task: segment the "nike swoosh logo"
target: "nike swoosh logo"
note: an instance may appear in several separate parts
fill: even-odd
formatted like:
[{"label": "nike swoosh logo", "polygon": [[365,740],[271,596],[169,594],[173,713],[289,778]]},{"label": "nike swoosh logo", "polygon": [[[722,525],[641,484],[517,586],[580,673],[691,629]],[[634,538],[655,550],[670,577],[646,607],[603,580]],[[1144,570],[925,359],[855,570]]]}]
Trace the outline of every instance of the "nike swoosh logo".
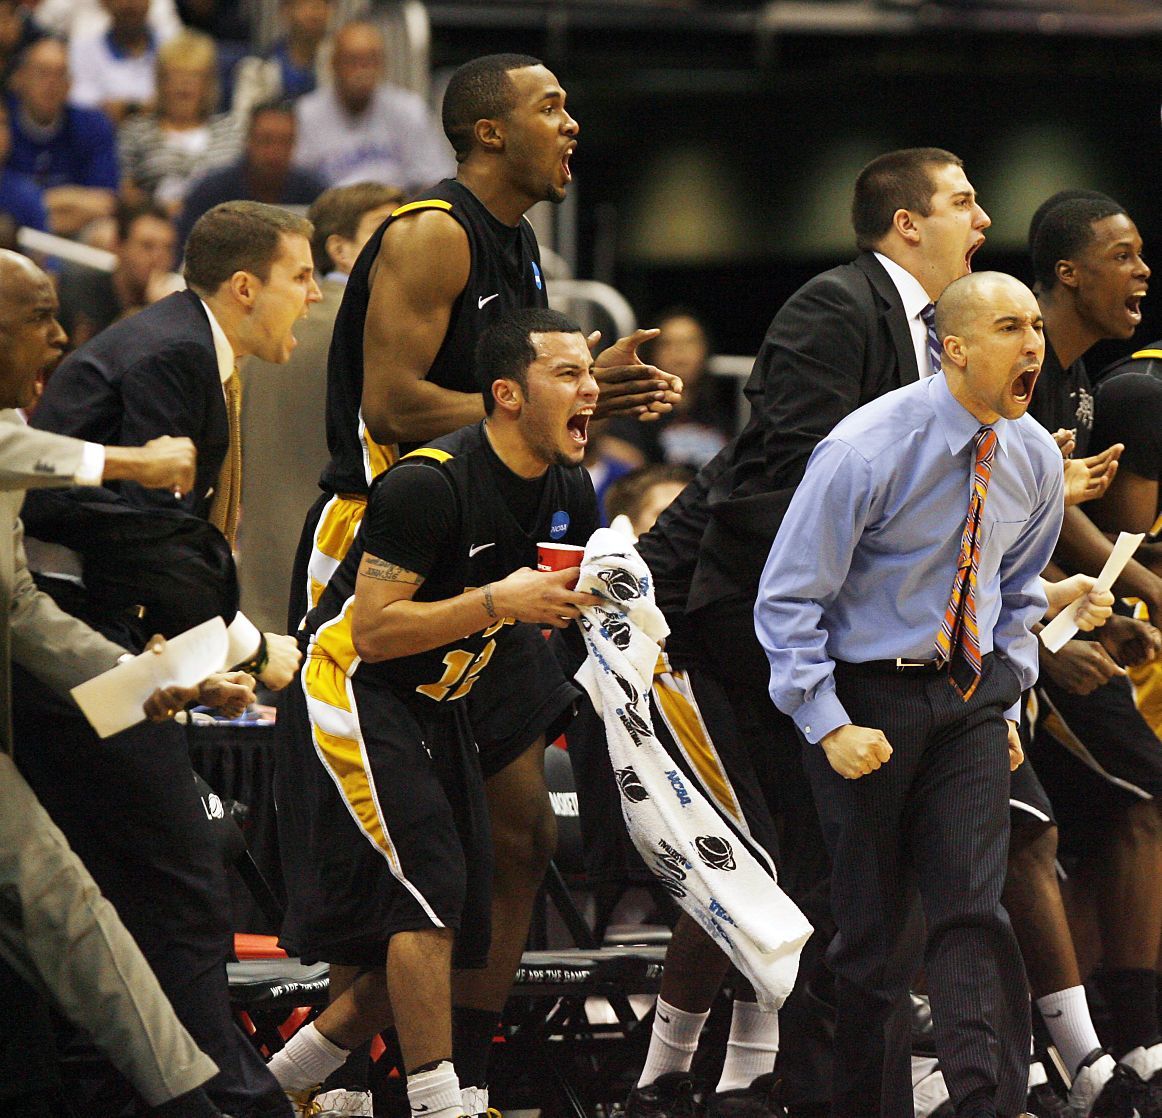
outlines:
[{"label": "nike swoosh logo", "polygon": [[487,303],[494,299],[499,297],[499,292],[491,295],[478,297],[478,309],[482,309]]},{"label": "nike swoosh logo", "polygon": [[469,551],[469,558],[473,557],[478,553],[488,548],[495,546],[495,542],[491,542],[483,544],[470,546]]},{"label": "nike swoosh logo", "polygon": [[1042,1012],[1042,1017],[1052,1019],[1060,1018],[1063,1014],[1063,1010],[1060,1010],[1054,1013],[1046,1012]]},{"label": "nike swoosh logo", "polygon": [[662,1022],[667,1023],[671,1023],[671,1018],[667,1016],[660,1012],[657,1012],[657,1016]]}]

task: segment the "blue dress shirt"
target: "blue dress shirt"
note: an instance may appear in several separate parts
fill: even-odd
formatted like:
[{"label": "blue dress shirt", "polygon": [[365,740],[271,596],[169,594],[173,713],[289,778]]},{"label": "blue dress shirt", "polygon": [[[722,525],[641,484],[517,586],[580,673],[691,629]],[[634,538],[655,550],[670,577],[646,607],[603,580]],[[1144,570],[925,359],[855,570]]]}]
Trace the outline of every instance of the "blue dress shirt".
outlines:
[{"label": "blue dress shirt", "polygon": [[[982,424],[953,397],[943,374],[889,393],[850,414],[816,447],[769,554],[755,606],[756,631],[772,666],[770,693],[777,707],[791,717],[812,744],[850,720],[835,692],[834,661],[855,662],[895,658],[934,659],[936,634],[951,592],[971,490],[974,462],[973,437]],[[999,439],[984,510],[976,605],[982,651],[1003,654],[1027,690],[1037,678],[1037,648],[1031,628],[1047,607],[1038,577],[1053,553],[1064,514],[1062,455],[1045,429],[1031,417],[993,423]],[[1017,718],[1016,706],[1005,717]]]}]

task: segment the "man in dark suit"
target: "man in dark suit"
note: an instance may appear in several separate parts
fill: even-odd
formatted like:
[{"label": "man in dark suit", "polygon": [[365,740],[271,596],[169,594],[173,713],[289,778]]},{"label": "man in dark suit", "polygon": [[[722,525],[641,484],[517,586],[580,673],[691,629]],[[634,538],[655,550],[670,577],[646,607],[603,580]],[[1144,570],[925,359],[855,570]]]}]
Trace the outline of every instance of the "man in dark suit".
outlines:
[{"label": "man in dark suit", "polygon": [[[37,427],[105,443],[133,443],[161,434],[188,435],[199,450],[194,488],[186,494],[152,494],[126,482],[116,492],[126,503],[162,516],[213,517],[231,533],[232,517],[222,521],[214,493],[234,486],[224,467],[231,442],[225,394],[237,358],[250,354],[285,362],[294,348],[293,325],[319,297],[309,246],[310,223],[260,203],[240,202],[217,207],[198,222],[187,245],[185,275],[189,288],[114,326],[74,353],[51,379],[35,416]],[[192,789],[185,741],[177,732],[147,748],[120,735],[103,743],[34,681],[23,677],[15,706],[17,740],[50,717],[53,721],[52,746],[27,759],[26,777],[130,927],[186,1026],[222,1070],[208,1089],[215,1102],[233,1115],[283,1115],[290,1106],[254,1051],[230,1020],[223,964],[230,947],[221,858]],[[297,645],[287,636],[267,634],[251,667],[268,686],[284,686],[299,664]],[[66,764],[64,753],[83,753],[86,765]]]},{"label": "man in dark suit", "polygon": [[[182,496],[151,492],[129,483],[111,487],[127,502],[142,509],[182,509],[215,523],[233,545],[241,481],[228,481],[232,460],[227,399],[239,359],[251,355],[276,363],[287,363],[297,343],[291,330],[321,296],[313,272],[309,222],[271,206],[247,201],[218,205],[197,223],[186,247],[185,277],[189,290],[167,297],[128,321],[114,325],[68,358],[49,382],[32,421],[37,428],[103,443],[134,444],[162,434],[189,436],[198,448],[198,467],[194,490]],[[266,632],[253,664],[262,683],[276,689],[286,684],[298,663],[293,638]],[[40,523],[34,501],[25,516],[32,536]],[[232,487],[233,502],[222,500]],[[235,446],[241,456],[241,430]]]},{"label": "man in dark suit", "polygon": [[[742,740],[747,742],[755,769],[736,778],[759,782],[768,804],[785,817],[780,883],[818,927],[829,921],[826,899],[812,901],[808,894],[826,874],[826,859],[792,724],[773,709],[768,695],[769,667],[755,636],[752,612],[758,580],[771,543],[815,445],[843,418],[863,403],[934,372],[938,348],[926,317],[947,284],[967,273],[991,220],[978,203],[958,157],[938,148],[892,151],[861,170],[854,188],[852,219],[860,256],[813,279],[792,296],[772,320],[745,391],[752,410],[747,427],[695,479],[638,544],[655,577],[657,600],[673,630],[667,647],[674,665],[708,673],[726,689]],[[669,1022],[655,1021],[655,1039],[628,1109],[630,1118],[650,1118],[673,1112],[674,1093],[683,1091],[681,1064],[665,1056],[684,1046],[692,1057],[694,1039],[728,966],[725,957],[693,921],[682,918],[671,943],[661,996]],[[777,1047],[778,1025],[772,1014],[760,1043],[758,1025],[748,1043]],[[807,972],[815,945],[808,944],[802,969]],[[788,1041],[808,1033],[804,1028],[787,1030]],[[666,1043],[663,1024],[679,1041]]]}]

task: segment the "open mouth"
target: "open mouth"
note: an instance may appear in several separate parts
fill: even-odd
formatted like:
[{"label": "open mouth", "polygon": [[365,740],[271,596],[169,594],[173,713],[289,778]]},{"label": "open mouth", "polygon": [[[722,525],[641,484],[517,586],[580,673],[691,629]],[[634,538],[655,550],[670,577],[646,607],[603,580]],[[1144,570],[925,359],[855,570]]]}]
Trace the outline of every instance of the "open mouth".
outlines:
[{"label": "open mouth", "polygon": [[982,238],[970,247],[965,256],[965,267],[967,272],[972,272],[972,259],[984,242],[984,238]]},{"label": "open mouth", "polygon": [[1125,304],[1127,314],[1133,324],[1136,325],[1140,323],[1142,316],[1140,306],[1142,300],[1146,294],[1146,290],[1141,290],[1134,293],[1126,299]]},{"label": "open mouth", "polygon": [[1011,390],[1014,399],[1019,403],[1028,404],[1031,398],[1034,386],[1040,371],[1040,365],[1032,364],[1021,371],[1012,383]]},{"label": "open mouth", "polygon": [[587,429],[592,415],[591,409],[574,415],[567,421],[567,429],[572,440],[579,446],[586,446],[588,439]]},{"label": "open mouth", "polygon": [[561,164],[561,168],[564,180],[567,184],[572,181],[572,176],[570,164],[574,147],[567,148],[562,157]]}]

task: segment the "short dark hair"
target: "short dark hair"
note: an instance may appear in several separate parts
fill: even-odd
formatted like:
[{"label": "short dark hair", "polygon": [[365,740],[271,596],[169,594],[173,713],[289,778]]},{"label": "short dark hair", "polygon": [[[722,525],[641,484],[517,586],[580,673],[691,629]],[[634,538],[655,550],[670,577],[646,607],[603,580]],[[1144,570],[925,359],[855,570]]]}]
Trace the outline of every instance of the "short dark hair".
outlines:
[{"label": "short dark hair", "polygon": [[539,333],[583,333],[582,328],[565,314],[546,308],[524,308],[498,319],[482,333],[476,348],[474,368],[482,392],[486,414],[492,414],[495,402],[492,392],[492,384],[497,379],[513,379],[523,391],[527,391],[527,369],[538,357],[530,336]]},{"label": "short dark hair", "polygon": [[249,113],[247,124],[248,135],[252,129],[257,118],[261,115],[267,113],[274,113],[295,118],[295,110],[293,100],[283,97],[279,97],[261,101],[254,105]]},{"label": "short dark hair", "polygon": [[155,202],[148,200],[129,202],[118,200],[114,214],[118,240],[123,241],[127,238],[135,222],[142,217],[151,217],[173,226],[173,221],[168,212]]},{"label": "short dark hair", "polygon": [[511,53],[501,53],[476,58],[462,65],[453,73],[444,95],[442,109],[442,122],[445,134],[454,149],[457,161],[462,162],[472,152],[475,124],[478,120],[502,118],[515,106],[516,91],[508,75],[509,71],[542,65],[541,61],[533,56]]},{"label": "short dark hair", "polygon": [[696,471],[690,466],[680,463],[659,463],[639,467],[620,477],[609,486],[604,498],[604,508],[607,519],[611,521],[618,515],[624,515],[635,521],[650,490],[658,484],[675,483],[685,486],[694,478]]},{"label": "short dark hair", "polygon": [[1058,192],[1047,199],[1037,208],[1030,220],[1027,238],[1027,242],[1030,253],[1042,221],[1047,213],[1062,202],[1077,198],[1103,199],[1108,196],[1095,190],[1080,188],[1070,188]]},{"label": "short dark hair", "polygon": [[308,209],[307,216],[314,226],[311,242],[312,256],[316,270],[324,274],[335,270],[335,263],[326,248],[326,242],[333,234],[353,238],[364,214],[371,210],[394,204],[402,204],[406,196],[402,189],[376,182],[362,182],[345,186],[333,187],[323,192]]},{"label": "short dark hair", "polygon": [[854,188],[851,215],[857,245],[862,252],[873,249],[890,230],[894,214],[903,208],[928,217],[935,187],[930,172],[931,168],[952,165],[963,168],[963,159],[946,150],[932,147],[900,149],[879,156],[864,167],[857,177]]},{"label": "short dark hair", "polygon": [[1072,259],[1092,241],[1094,236],[1093,224],[1108,217],[1125,213],[1124,208],[1112,198],[1097,192],[1076,193],[1066,191],[1050,199],[1040,208],[1042,212],[1039,221],[1036,214],[1031,225],[1032,240],[1030,246],[1035,279],[1043,290],[1051,290],[1057,283],[1056,265],[1059,261]]},{"label": "short dark hair", "polygon": [[239,200],[219,204],[202,215],[193,226],[186,243],[183,275],[189,288],[202,297],[212,294],[238,270],[249,272],[265,282],[269,277],[271,264],[279,254],[281,238],[285,235],[302,235],[309,240],[314,229],[308,220],[278,207],[258,202]]}]

